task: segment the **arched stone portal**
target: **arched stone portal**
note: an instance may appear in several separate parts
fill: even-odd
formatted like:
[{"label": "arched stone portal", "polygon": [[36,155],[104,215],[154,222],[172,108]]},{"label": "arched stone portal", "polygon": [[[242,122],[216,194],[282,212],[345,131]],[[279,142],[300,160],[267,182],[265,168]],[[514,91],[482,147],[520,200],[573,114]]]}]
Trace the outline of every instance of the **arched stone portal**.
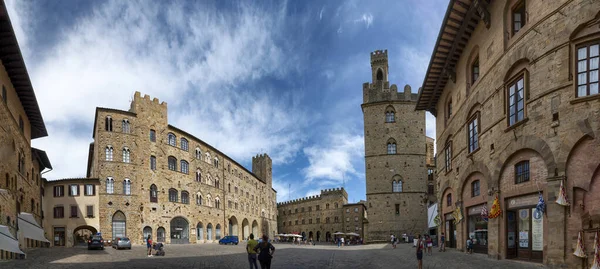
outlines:
[{"label": "arched stone portal", "polygon": [[204,238],[203,234],[204,236],[203,226],[202,222],[199,222],[196,227],[197,231],[196,236],[197,234],[197,243],[201,243]]},{"label": "arched stone portal", "polygon": [[80,226],[75,229],[73,233],[74,246],[87,246],[87,240],[97,233],[97,231],[94,227],[85,225],[84,226]]},{"label": "arched stone portal", "polygon": [[252,224],[252,232],[255,236],[256,239],[256,237],[260,237],[263,236],[259,234],[258,222],[255,219]]},{"label": "arched stone portal", "polygon": [[[249,237],[250,233],[249,221],[246,219],[245,218],[242,222],[242,237],[243,239],[247,239]],[[256,234],[255,236],[257,236]]]},{"label": "arched stone portal", "polygon": [[313,238],[313,233],[311,230],[309,233],[309,237],[308,237],[311,241]]},{"label": "arched stone portal", "polygon": [[170,225],[170,232],[171,244],[188,244],[189,242],[189,224],[187,220],[185,218],[181,217],[176,217],[171,220]]},{"label": "arched stone portal", "polygon": [[320,241],[320,235],[321,235],[320,231],[317,231],[316,236],[316,241]]},{"label": "arched stone portal", "polygon": [[152,236],[152,228],[148,226],[147,226],[143,228],[143,238],[146,239],[147,239],[149,235],[152,238],[150,239],[155,239]]},{"label": "arched stone portal", "polygon": [[125,214],[121,211],[118,211],[113,215],[112,220],[112,238],[123,237],[127,236],[126,235],[126,218]]},{"label": "arched stone portal", "polygon": [[157,242],[165,242],[166,232],[164,227],[159,227],[157,230]]},{"label": "arched stone portal", "polygon": [[211,223],[210,222],[207,226],[207,240],[214,240],[213,235],[213,228]]},{"label": "arched stone portal", "polygon": [[331,233],[330,232],[326,232],[326,241],[329,242],[331,241]]},{"label": "arched stone portal", "polygon": [[239,236],[238,222],[236,218],[233,215],[229,220],[229,235],[234,235]]}]

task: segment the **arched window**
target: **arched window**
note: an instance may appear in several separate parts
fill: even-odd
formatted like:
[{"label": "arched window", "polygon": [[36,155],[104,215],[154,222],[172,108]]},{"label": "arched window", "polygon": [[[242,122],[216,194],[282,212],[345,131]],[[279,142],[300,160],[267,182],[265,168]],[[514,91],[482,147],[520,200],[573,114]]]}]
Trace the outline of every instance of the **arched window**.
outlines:
[{"label": "arched window", "polygon": [[106,116],[105,121],[105,130],[111,132],[112,132],[112,117],[110,116]]},{"label": "arched window", "polygon": [[393,107],[392,106],[388,106],[386,109],[385,114],[386,114],[385,121],[387,123],[391,123],[395,122],[395,111]]},{"label": "arched window", "polygon": [[397,153],[396,148],[396,144],[395,140],[391,139],[389,139],[387,145],[387,154],[395,154]]},{"label": "arched window", "polygon": [[106,191],[109,195],[110,194],[114,193],[114,181],[112,177],[108,177],[106,180]]},{"label": "arched window", "polygon": [[188,204],[189,204],[189,193],[186,191],[182,191],[181,194],[181,203]]},{"label": "arched window", "polygon": [[202,205],[202,197],[201,193],[197,193],[196,196],[196,204],[198,205]]},{"label": "arched window", "polygon": [[200,221],[197,225],[197,240],[202,240],[204,239],[203,234],[203,225]]},{"label": "arched window", "polygon": [[205,161],[208,163],[212,162],[211,161],[211,156],[209,152],[206,152],[206,157]]},{"label": "arched window", "polygon": [[338,203],[337,202],[334,204],[336,209],[338,208]]},{"label": "arched window", "polygon": [[452,194],[448,193],[446,198],[447,206],[451,206],[452,204]]},{"label": "arched window", "polygon": [[121,237],[125,237],[126,235],[126,217],[125,215],[122,211],[118,211],[113,215],[112,220],[112,238]]},{"label": "arched window", "polygon": [[196,155],[195,156],[196,159],[201,160],[202,158],[202,153],[199,147],[197,147],[195,151]]},{"label": "arched window", "polygon": [[169,170],[173,171],[177,171],[177,159],[175,157],[171,156],[169,156],[168,159],[168,166]]},{"label": "arched window", "polygon": [[180,142],[181,146],[180,144],[182,150],[188,151],[189,148],[188,141],[187,139],[182,137]]},{"label": "arched window", "polygon": [[220,201],[219,197],[216,197],[215,200],[215,208],[218,208],[216,209],[220,208]]},{"label": "arched window", "polygon": [[212,178],[210,174],[207,176],[206,184],[209,185],[211,185],[212,187],[213,183]]},{"label": "arched window", "polygon": [[177,202],[178,200],[178,191],[172,188],[170,189],[169,190],[169,202]]},{"label": "arched window", "polygon": [[196,182],[201,182],[201,173],[200,169],[197,169],[196,174]]},{"label": "arched window", "polygon": [[168,133],[168,144],[172,146],[176,146],[176,136],[172,133]]},{"label": "arched window", "polygon": [[215,186],[216,188],[220,188],[219,178],[217,177],[216,176],[215,182]]},{"label": "arched window", "polygon": [[393,192],[402,192],[402,181],[400,180],[394,180],[392,181],[393,185]]},{"label": "arched window", "polygon": [[207,226],[207,240],[213,240],[212,233],[212,225],[210,222]]},{"label": "arched window", "polygon": [[113,147],[109,145],[107,147],[106,145],[105,152],[105,160],[108,161],[112,161],[113,159]]},{"label": "arched window", "polygon": [[377,72],[376,77],[377,81],[381,81],[385,78],[383,78],[383,73],[381,69],[378,69]]},{"label": "arched window", "polygon": [[219,161],[218,157],[215,157],[214,159],[214,163],[213,163],[216,168],[220,167],[219,166]]},{"label": "arched window", "polygon": [[131,183],[130,179],[126,178],[123,182],[123,193],[126,195],[131,195]]},{"label": "arched window", "polygon": [[206,205],[210,207],[212,206],[212,198],[210,194],[208,194],[207,197],[206,201]]},{"label": "arched window", "polygon": [[129,119],[124,119],[122,122],[122,132],[125,133],[130,133],[130,124],[128,120]]},{"label": "arched window", "polygon": [[147,226],[143,228],[143,238],[146,239],[150,236],[151,239],[152,237],[152,228],[148,226]]},{"label": "arched window", "polygon": [[217,224],[216,227],[215,231],[216,235],[216,240],[222,239],[221,238],[221,228],[220,224]]},{"label": "arched window", "polygon": [[152,184],[150,188],[150,202],[158,203],[158,193],[157,186],[153,184]]},{"label": "arched window", "polygon": [[159,227],[157,230],[157,242],[164,242],[165,240],[165,229],[163,227]]},{"label": "arched window", "polygon": [[189,173],[189,165],[187,161],[183,160],[181,160],[180,163],[181,168],[181,172],[187,174]]},{"label": "arched window", "polygon": [[124,147],[122,151],[123,155],[123,162],[125,163],[129,163],[130,161],[130,150],[126,147]]}]

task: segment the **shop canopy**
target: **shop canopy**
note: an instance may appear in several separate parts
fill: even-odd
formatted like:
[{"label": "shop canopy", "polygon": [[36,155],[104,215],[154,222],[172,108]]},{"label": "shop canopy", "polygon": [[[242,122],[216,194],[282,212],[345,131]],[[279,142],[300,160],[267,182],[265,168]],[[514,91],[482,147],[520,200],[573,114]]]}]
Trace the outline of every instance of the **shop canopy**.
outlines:
[{"label": "shop canopy", "polygon": [[24,254],[19,248],[19,244],[17,240],[13,237],[9,230],[7,226],[1,225],[0,226],[0,249],[3,250],[15,253]]},{"label": "shop canopy", "polygon": [[44,232],[40,225],[37,223],[32,214],[26,213],[19,213],[18,217],[18,221],[19,229],[22,233],[24,237],[44,242],[49,242],[45,237]]}]

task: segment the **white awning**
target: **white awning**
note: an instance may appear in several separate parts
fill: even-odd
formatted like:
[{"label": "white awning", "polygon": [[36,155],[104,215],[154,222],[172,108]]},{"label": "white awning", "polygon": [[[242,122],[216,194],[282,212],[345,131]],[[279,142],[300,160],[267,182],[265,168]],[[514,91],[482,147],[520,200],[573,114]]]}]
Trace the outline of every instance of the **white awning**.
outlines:
[{"label": "white awning", "polygon": [[19,231],[23,234],[24,237],[36,240],[45,242],[49,242],[45,237],[44,232],[40,225],[37,223],[32,214],[26,213],[19,213],[18,218]]},{"label": "white awning", "polygon": [[9,230],[7,226],[1,225],[0,226],[0,249],[3,250],[15,253],[24,254],[19,248],[19,244],[17,240],[13,237]]}]

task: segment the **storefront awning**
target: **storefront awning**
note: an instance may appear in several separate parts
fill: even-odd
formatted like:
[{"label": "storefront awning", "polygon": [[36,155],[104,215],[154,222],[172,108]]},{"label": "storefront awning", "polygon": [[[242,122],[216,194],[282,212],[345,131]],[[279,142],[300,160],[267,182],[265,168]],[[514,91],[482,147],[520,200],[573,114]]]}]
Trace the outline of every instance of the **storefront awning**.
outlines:
[{"label": "storefront awning", "polygon": [[50,242],[44,237],[44,232],[40,225],[37,223],[32,214],[26,213],[19,213],[18,218],[19,231],[21,231],[24,237],[44,242]]},{"label": "storefront awning", "polygon": [[7,226],[1,225],[0,226],[0,249],[3,250],[15,253],[24,254],[19,248],[19,244],[17,240],[13,237],[9,230]]}]

